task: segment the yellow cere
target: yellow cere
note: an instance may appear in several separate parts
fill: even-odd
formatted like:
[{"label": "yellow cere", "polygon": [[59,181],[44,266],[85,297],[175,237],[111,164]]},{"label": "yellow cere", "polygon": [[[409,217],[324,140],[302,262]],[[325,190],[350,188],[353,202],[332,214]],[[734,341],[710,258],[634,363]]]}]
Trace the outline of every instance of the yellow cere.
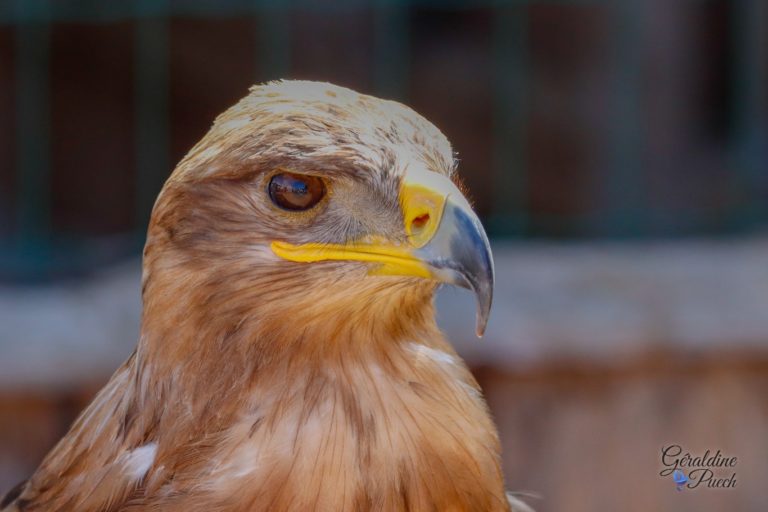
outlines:
[{"label": "yellow cere", "polygon": [[422,247],[432,239],[439,225],[446,200],[446,196],[423,185],[405,183],[401,189],[400,195],[404,218],[405,231],[411,244],[417,248]]}]

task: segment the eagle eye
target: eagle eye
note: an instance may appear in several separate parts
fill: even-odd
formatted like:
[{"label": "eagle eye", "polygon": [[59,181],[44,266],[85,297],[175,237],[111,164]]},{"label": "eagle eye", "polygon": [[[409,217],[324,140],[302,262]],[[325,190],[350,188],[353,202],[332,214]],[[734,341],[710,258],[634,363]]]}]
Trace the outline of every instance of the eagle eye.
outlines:
[{"label": "eagle eye", "polygon": [[281,208],[292,211],[298,211],[307,210],[313,207],[322,199],[326,192],[326,188],[324,182],[321,178],[315,176],[298,174],[287,172],[281,172],[271,177],[268,187],[269,195],[274,204]]}]

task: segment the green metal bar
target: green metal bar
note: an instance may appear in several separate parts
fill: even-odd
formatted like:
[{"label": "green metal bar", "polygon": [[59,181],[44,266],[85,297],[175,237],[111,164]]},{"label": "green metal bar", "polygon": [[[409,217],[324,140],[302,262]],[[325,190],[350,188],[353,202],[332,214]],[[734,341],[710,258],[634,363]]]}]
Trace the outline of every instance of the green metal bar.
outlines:
[{"label": "green metal bar", "polygon": [[641,60],[641,32],[644,12],[642,0],[624,0],[613,5],[614,48],[613,63],[614,68],[613,97],[608,99],[612,104],[612,136],[609,142],[609,155],[605,167],[607,172],[603,179],[605,211],[598,211],[592,227],[599,234],[617,236],[636,236],[644,233],[647,228],[643,207],[651,207],[645,202],[644,184],[642,180],[641,114],[640,110]]},{"label": "green metal bar", "polygon": [[408,6],[408,2],[395,2],[384,0],[376,0],[374,14],[374,76],[375,90],[378,95],[397,100],[404,101],[408,98],[409,83],[408,79],[409,75],[410,18]]},{"label": "green metal bar", "polygon": [[16,167],[18,192],[16,196],[17,226],[17,239],[21,258],[27,266],[46,261],[50,247],[50,221],[51,201],[50,178],[50,84],[49,73],[50,51],[50,30],[46,15],[48,8],[48,0],[16,0],[15,7],[18,24],[15,31],[16,125],[17,154]]},{"label": "green metal bar", "polygon": [[257,78],[257,82],[286,78],[290,78],[292,49],[291,41],[290,22],[291,4],[289,0],[270,2],[259,0],[254,4],[257,10],[258,22],[256,29],[258,48],[260,48]]},{"label": "green metal bar", "polygon": [[170,166],[168,150],[170,141],[169,130],[169,48],[166,3],[160,0],[137,0],[135,5],[140,16],[136,21],[135,34],[135,66],[134,70],[135,90],[135,145],[136,167],[136,229],[142,240],[150,213],[156,197],[170,171]]},{"label": "green metal bar", "polygon": [[733,55],[733,105],[731,122],[732,132],[732,163],[738,174],[738,188],[743,199],[743,206],[734,213],[739,217],[734,224],[742,228],[751,228],[768,221],[768,147],[768,130],[764,117],[768,104],[768,9],[765,0],[735,0],[732,4],[731,28]]},{"label": "green metal bar", "polygon": [[503,5],[495,10],[493,37],[494,67],[493,150],[494,194],[492,198],[492,216],[487,220],[491,234],[509,236],[523,236],[529,228],[528,194],[527,143],[528,110],[527,105],[527,77],[529,72],[528,17],[526,5]]}]

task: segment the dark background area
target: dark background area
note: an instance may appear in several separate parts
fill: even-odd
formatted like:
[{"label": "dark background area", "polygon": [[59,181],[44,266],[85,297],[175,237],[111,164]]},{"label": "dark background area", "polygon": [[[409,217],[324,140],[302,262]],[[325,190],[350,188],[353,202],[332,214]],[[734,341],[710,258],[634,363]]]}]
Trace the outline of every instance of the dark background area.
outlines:
[{"label": "dark background area", "polygon": [[[508,486],[535,494],[528,501],[538,510],[764,510],[768,469],[768,281],[768,6],[764,0],[390,0],[337,2],[230,0],[0,0],[0,492],[28,474],[134,345],[138,328],[139,257],[153,200],[175,164],[207,130],[215,116],[244,96],[251,84],[282,78],[323,80],[406,103],[445,131],[459,157],[460,171],[492,239],[499,277],[495,310],[486,340],[479,346],[458,322],[470,323],[465,307],[446,302],[447,331],[478,376],[500,427]],[[697,452],[720,449],[739,456],[740,488],[676,493],[671,482],[659,478],[659,448],[674,440]]]},{"label": "dark background area", "polygon": [[[281,77],[327,80],[365,92],[404,101],[436,123],[453,142],[478,209],[494,236],[522,238],[664,237],[745,233],[763,229],[768,218],[768,180],[766,171],[766,57],[765,8],[759,2],[714,0],[689,1],[359,2],[90,2],[6,1],[0,9],[0,187],[0,219],[4,278],[38,279],[88,267],[95,258],[131,253],[139,246],[154,196],[173,166],[206,130],[215,116],[244,95],[251,84]],[[135,238],[126,246],[103,238],[129,234]]]}]

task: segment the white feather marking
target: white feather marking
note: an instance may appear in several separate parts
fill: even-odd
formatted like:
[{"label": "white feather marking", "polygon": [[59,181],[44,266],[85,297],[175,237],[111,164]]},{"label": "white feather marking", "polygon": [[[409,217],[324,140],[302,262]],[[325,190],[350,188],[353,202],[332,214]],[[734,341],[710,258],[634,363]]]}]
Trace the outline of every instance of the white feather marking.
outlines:
[{"label": "white feather marking", "polygon": [[481,393],[475,388],[469,384],[463,381],[459,381],[459,384],[465,391],[468,395],[475,399],[481,399],[482,397]]},{"label": "white feather marking", "polygon": [[451,354],[429,347],[425,345],[413,342],[407,344],[408,349],[415,354],[418,360],[428,359],[441,365],[445,365],[452,366],[456,364],[456,360]]},{"label": "white feather marking", "polygon": [[124,455],[122,462],[126,472],[131,479],[139,480],[143,478],[154,462],[158,444],[153,442],[137,448]]},{"label": "white feather marking", "polygon": [[200,160],[210,160],[218,156],[222,149],[218,146],[212,146],[207,148],[200,152],[197,156]]},{"label": "white feather marking", "polygon": [[262,262],[266,260],[279,260],[279,258],[274,252],[269,245],[265,244],[254,244],[249,247],[249,252],[254,256],[258,258],[258,262]]},{"label": "white feather marking", "polygon": [[248,443],[246,442],[239,445],[238,449],[232,452],[224,463],[220,463],[215,466],[210,474],[215,477],[211,482],[214,488],[231,479],[245,477],[251,474],[258,468],[259,458],[259,446],[254,443]]},{"label": "white feather marking", "polygon": [[235,130],[243,127],[249,125],[251,121],[250,117],[244,116],[226,121],[221,123],[220,128],[226,131]]}]

